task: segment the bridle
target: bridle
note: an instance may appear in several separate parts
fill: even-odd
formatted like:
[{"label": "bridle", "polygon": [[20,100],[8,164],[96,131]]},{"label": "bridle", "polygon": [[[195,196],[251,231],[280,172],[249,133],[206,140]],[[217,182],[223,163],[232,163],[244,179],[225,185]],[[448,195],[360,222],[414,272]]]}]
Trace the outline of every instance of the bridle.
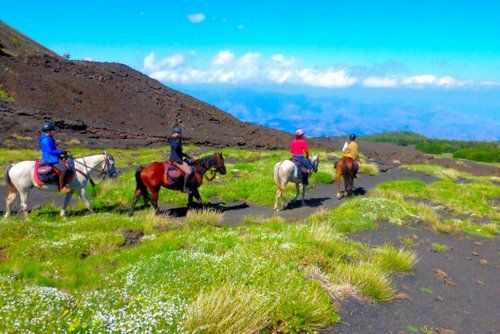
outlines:
[{"label": "bridle", "polygon": [[[205,171],[204,176],[207,181],[211,181],[214,180],[221,167],[218,161],[216,156],[211,156],[209,157],[200,159],[198,162]],[[215,160],[215,166],[210,166],[214,160]],[[211,174],[210,176],[207,174]],[[205,161],[208,160],[208,162]]]},{"label": "bridle", "polygon": [[[110,160],[109,155],[106,151],[104,154],[104,162],[102,163],[100,168],[91,167],[85,162],[85,158],[82,158],[83,163],[75,159],[75,163],[77,163],[81,165],[85,168],[85,172],[75,167],[75,170],[88,180],[92,187],[93,192],[95,197],[95,186],[101,184],[107,176],[113,174],[109,170],[110,164]],[[98,183],[93,180],[90,174],[93,171],[98,171],[100,179]]]}]

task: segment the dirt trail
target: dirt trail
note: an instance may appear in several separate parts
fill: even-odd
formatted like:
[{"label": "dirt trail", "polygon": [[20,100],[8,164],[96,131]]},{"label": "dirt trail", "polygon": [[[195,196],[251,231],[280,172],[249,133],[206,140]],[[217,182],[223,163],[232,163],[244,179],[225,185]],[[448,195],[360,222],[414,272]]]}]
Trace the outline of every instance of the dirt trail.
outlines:
[{"label": "dirt trail", "polygon": [[[337,200],[336,195],[336,185],[317,184],[313,189],[309,190],[306,194],[305,206],[300,206],[298,200],[297,204],[290,204],[282,211],[277,214],[290,221],[296,221],[305,218],[319,208],[325,208],[330,209],[339,206],[344,200]],[[204,206],[212,208],[224,212],[224,223],[228,225],[234,225],[240,223],[245,216],[263,216],[268,217],[276,214],[273,208],[255,205],[244,201],[240,201],[235,203],[226,203],[213,198],[210,204]],[[427,183],[436,180],[432,177],[421,173],[395,168],[389,170],[377,177],[360,174],[355,182],[355,193],[358,195],[363,195],[370,189],[380,183],[392,180],[407,179],[419,179]],[[28,200],[28,206],[31,210],[52,203],[57,207],[61,207],[64,197],[59,194],[49,193],[33,189]],[[173,217],[185,217],[188,207],[178,207],[170,205],[160,205],[161,213]],[[5,199],[7,192],[7,187],[0,184],[0,207],[4,211]],[[79,201],[79,197],[74,194],[70,206]],[[18,198],[13,206],[14,212],[18,206]],[[289,200],[293,194],[290,191],[285,198]]]},{"label": "dirt trail", "polygon": [[[497,241],[463,235],[459,236],[434,233],[425,229],[413,227],[402,227],[384,223],[375,230],[350,236],[354,239],[370,245],[378,245],[389,242],[402,247],[400,240],[403,236],[417,237],[415,247],[410,247],[418,253],[420,260],[409,275],[396,276],[395,280],[398,292],[404,292],[410,299],[385,303],[373,303],[350,300],[344,303],[341,313],[342,322],[334,328],[322,331],[322,333],[424,333],[423,328],[428,328],[430,333],[464,333],[491,334],[500,332],[500,319],[497,314],[500,309],[500,286],[498,282],[500,271],[500,261]],[[437,251],[433,249],[432,242],[448,246],[447,251]],[[441,274],[443,270],[448,277],[446,283]],[[443,329],[455,331],[447,332]]]}]

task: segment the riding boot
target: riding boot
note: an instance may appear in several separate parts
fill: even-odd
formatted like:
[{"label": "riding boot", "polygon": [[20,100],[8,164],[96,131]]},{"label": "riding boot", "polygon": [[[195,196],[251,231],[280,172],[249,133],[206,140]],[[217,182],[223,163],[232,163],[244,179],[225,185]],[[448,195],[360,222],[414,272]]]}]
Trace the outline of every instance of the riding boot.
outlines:
[{"label": "riding boot", "polygon": [[62,172],[60,175],[59,173],[59,191],[62,193],[67,193],[71,192],[71,189],[67,188],[64,183],[65,183],[65,176]]}]

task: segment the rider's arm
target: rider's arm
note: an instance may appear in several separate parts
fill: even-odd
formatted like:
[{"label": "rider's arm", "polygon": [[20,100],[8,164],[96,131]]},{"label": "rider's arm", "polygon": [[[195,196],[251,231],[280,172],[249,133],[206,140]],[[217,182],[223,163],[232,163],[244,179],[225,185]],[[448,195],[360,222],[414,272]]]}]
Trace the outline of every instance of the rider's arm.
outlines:
[{"label": "rider's arm", "polygon": [[47,136],[48,137],[42,138],[42,146],[44,150],[45,151],[50,155],[58,157],[63,153],[63,151],[56,148],[55,140]]},{"label": "rider's arm", "polygon": [[304,153],[306,158],[309,159],[309,150],[307,142],[304,141],[304,149],[303,147]]},{"label": "rider's arm", "polygon": [[346,152],[344,151],[346,150],[348,146],[348,142],[346,141],[344,144],[343,149],[342,147],[342,152]]}]

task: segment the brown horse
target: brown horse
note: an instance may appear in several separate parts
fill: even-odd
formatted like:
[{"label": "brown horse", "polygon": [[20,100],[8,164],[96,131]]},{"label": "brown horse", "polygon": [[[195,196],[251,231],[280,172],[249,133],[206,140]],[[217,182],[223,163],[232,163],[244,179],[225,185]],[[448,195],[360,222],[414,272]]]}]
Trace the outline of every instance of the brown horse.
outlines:
[{"label": "brown horse", "polygon": [[[339,200],[344,196],[349,197],[353,189],[354,180],[355,172],[354,160],[352,158],[343,156],[338,162],[336,169],[336,177],[338,189],[337,196]],[[343,195],[340,190],[341,186],[341,177],[345,178],[344,181],[345,189]]]},{"label": "brown horse", "polygon": [[[143,197],[145,204],[151,202],[156,211],[158,210],[158,203],[159,191],[162,186],[168,189],[182,191],[183,189],[182,176],[181,181],[171,184],[167,176],[165,163],[161,162],[154,162],[145,167],[139,167],[136,172],[135,176],[136,180],[136,189],[132,205],[129,211],[130,216],[133,214],[135,206],[140,197]],[[198,189],[202,184],[205,175],[208,171],[212,171],[212,176],[207,180],[212,180],[218,172],[223,175],[227,173],[222,153],[216,153],[214,154],[194,161],[195,173],[191,177],[187,185],[191,192],[188,199],[188,204],[190,207],[193,203],[193,196],[197,199],[198,204],[202,204],[202,199]]]}]

